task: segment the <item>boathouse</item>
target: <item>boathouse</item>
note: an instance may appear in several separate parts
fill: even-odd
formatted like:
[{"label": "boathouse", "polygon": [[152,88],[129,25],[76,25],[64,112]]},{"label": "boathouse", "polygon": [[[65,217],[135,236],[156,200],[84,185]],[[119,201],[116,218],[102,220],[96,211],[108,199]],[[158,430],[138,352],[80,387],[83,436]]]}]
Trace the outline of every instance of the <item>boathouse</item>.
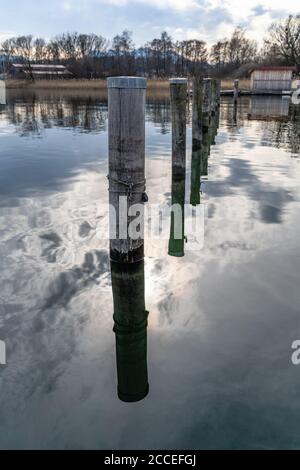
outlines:
[{"label": "boathouse", "polygon": [[63,65],[41,64],[31,64],[30,66],[26,64],[12,64],[10,71],[10,75],[15,78],[27,78],[32,77],[35,79],[43,79],[72,78],[72,73]]},{"label": "boathouse", "polygon": [[262,93],[277,94],[287,92],[291,92],[292,86],[293,73],[297,71],[295,67],[278,66],[262,66],[251,69],[251,88],[252,92]]}]

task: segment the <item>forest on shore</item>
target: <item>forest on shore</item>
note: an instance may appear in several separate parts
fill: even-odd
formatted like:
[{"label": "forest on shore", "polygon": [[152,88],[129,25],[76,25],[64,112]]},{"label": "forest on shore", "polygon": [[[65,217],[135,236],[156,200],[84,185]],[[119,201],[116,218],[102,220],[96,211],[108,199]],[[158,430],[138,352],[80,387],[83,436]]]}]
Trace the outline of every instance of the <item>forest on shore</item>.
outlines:
[{"label": "forest on shore", "polygon": [[231,37],[220,40],[210,46],[204,41],[200,39],[195,39],[176,41],[165,31],[158,37],[139,47],[134,44],[132,32],[125,30],[111,40],[97,34],[80,34],[76,32],[69,32],[63,33],[49,40],[39,37],[35,38],[31,35],[14,37],[5,40],[0,45],[1,73],[9,73],[12,62],[23,63],[30,69],[33,64],[61,64],[67,66],[73,78],[81,79],[97,79],[115,75],[140,75],[152,78],[166,78],[172,76],[188,76],[196,73],[207,74],[218,77],[246,77],[252,65],[300,65],[300,15],[291,15],[286,18],[272,23],[260,48],[256,41],[248,37],[246,31],[239,27],[235,29]]}]

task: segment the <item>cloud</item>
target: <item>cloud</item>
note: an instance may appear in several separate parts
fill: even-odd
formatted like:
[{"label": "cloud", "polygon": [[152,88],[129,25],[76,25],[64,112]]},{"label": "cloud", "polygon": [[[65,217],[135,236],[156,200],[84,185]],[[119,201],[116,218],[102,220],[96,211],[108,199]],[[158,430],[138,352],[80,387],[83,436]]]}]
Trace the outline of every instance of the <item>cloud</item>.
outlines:
[{"label": "cloud", "polygon": [[0,31],[0,41],[1,41],[5,40],[16,35],[16,33],[12,31]]},{"label": "cloud", "polygon": [[104,2],[109,4],[116,5],[143,4],[150,5],[159,9],[168,9],[180,11],[185,11],[197,9],[208,2],[204,1],[194,0],[133,0],[104,0]]},{"label": "cloud", "polygon": [[258,16],[263,15],[269,11],[266,7],[260,4],[261,5],[258,5],[252,8],[252,11],[255,16]]},{"label": "cloud", "polygon": [[261,42],[272,22],[277,19],[299,11],[298,3],[293,0],[285,0],[284,4],[279,0],[127,0],[52,0],[52,2],[38,2],[31,0],[21,3],[14,0],[6,1],[0,0],[3,5],[1,10],[6,18],[5,27],[7,31],[0,32],[0,39],[13,35],[10,30],[17,31],[17,34],[25,34],[44,35],[48,38],[64,31],[94,32],[110,39],[125,29],[132,30],[135,43],[139,46],[159,35],[161,31],[166,30],[171,34],[174,40],[197,38],[205,40],[210,44],[220,39],[230,36],[236,26],[242,26],[250,36]]}]

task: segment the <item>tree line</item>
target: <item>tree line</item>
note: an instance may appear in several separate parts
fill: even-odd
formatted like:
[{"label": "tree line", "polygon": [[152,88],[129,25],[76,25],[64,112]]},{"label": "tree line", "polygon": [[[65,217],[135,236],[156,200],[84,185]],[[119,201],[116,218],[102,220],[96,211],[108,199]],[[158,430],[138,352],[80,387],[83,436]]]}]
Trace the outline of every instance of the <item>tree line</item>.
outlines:
[{"label": "tree line", "polygon": [[273,23],[270,28],[261,48],[259,48],[257,42],[248,38],[246,32],[239,27],[235,29],[231,37],[219,41],[209,47],[206,42],[198,39],[176,41],[166,32],[162,32],[160,36],[140,47],[135,46],[131,31],[125,30],[110,41],[100,35],[95,34],[63,33],[48,41],[42,38],[35,38],[31,35],[8,38],[0,44],[0,51],[4,71],[9,71],[12,62],[25,63],[30,68],[33,63],[46,64],[65,64],[76,78],[104,78],[110,75],[141,75],[151,77],[165,78],[174,75],[183,76],[209,72],[221,77],[232,73],[237,70],[244,74],[247,64],[300,65],[300,15],[291,15],[287,18]]}]

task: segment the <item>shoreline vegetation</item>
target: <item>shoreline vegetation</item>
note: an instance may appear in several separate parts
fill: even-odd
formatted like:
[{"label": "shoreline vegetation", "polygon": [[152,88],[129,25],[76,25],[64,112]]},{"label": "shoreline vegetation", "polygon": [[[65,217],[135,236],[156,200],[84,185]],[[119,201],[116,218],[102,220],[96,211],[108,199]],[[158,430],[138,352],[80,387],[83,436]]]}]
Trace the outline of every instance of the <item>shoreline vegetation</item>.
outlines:
[{"label": "shoreline vegetation", "polygon": [[[10,79],[6,81],[6,88],[13,90],[27,90],[31,91],[40,90],[59,90],[90,91],[106,91],[107,87],[106,79],[96,79],[92,80],[84,79],[74,79],[62,80],[58,79],[48,80],[39,80],[33,81],[24,80]],[[169,91],[169,80],[165,79],[148,79],[147,91],[152,92],[158,92]],[[226,90],[233,89],[233,79],[226,79],[221,81],[221,89]],[[250,89],[250,80],[246,79],[241,79],[239,85],[241,89]]]}]

